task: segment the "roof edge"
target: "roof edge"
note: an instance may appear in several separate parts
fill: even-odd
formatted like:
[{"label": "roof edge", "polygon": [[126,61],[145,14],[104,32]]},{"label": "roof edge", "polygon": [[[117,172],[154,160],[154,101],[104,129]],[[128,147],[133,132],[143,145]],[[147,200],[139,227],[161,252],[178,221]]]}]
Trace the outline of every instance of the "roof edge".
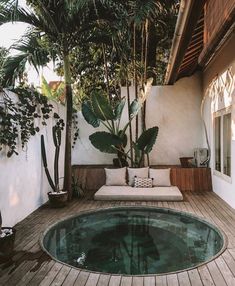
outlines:
[{"label": "roof edge", "polygon": [[[177,21],[173,39],[169,58],[166,72],[164,84],[167,85],[174,84],[177,78],[177,74],[191,39],[195,28],[199,19],[205,3],[205,0],[181,0],[178,18]],[[187,24],[190,23],[190,25]]]}]

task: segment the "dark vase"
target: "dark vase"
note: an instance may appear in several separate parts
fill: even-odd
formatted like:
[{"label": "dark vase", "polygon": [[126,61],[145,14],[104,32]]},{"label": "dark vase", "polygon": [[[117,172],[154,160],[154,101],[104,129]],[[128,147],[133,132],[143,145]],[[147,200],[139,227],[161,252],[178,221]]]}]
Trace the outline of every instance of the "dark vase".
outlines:
[{"label": "dark vase", "polygon": [[51,207],[56,208],[60,208],[66,206],[68,197],[68,193],[66,192],[60,193],[62,192],[54,193],[48,192],[48,196]]},{"label": "dark vase", "polygon": [[7,227],[2,227],[2,230],[7,229],[12,229],[12,231],[13,233],[4,237],[0,237],[0,261],[4,261],[8,259],[12,256],[14,249],[14,245],[16,232],[15,228]]}]

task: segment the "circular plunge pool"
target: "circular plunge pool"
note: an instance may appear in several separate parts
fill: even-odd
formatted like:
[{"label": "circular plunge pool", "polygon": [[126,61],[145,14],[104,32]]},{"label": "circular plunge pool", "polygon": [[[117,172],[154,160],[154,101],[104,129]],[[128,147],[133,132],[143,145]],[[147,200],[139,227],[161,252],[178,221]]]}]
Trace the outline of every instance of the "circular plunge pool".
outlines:
[{"label": "circular plunge pool", "polygon": [[178,271],[191,268],[210,260],[223,251],[225,244],[223,235],[216,227],[205,221],[185,213],[160,208],[140,207],[122,207],[118,208],[112,208],[83,213],[77,216],[71,217],[55,224],[45,232],[41,241],[43,249],[54,258],[62,262],[75,267],[93,271],[117,274],[142,275],[145,274],[157,274]]}]

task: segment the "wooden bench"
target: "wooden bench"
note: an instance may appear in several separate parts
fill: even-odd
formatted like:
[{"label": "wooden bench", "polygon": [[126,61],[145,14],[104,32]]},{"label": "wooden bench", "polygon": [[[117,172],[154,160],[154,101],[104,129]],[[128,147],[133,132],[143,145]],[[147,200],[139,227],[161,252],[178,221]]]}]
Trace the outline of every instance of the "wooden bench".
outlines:
[{"label": "wooden bench", "polygon": [[[212,191],[211,171],[210,168],[183,168],[179,166],[151,166],[151,168],[171,168],[171,184],[178,187],[182,191]],[[86,190],[97,190],[105,184],[105,173],[104,168],[114,168],[110,165],[73,165],[73,173],[76,178],[78,178],[82,188]]]}]

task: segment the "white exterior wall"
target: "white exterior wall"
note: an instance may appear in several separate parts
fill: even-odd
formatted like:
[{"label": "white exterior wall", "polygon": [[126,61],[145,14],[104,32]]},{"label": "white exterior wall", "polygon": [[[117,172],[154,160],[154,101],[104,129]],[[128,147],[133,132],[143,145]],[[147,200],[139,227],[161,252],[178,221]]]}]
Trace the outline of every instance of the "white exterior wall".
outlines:
[{"label": "white exterior wall", "polygon": [[[181,79],[173,86],[153,86],[150,94],[147,100],[146,117],[147,128],[155,126],[159,126],[159,133],[156,144],[150,154],[151,164],[180,164],[178,157],[193,156],[193,149],[197,147],[202,147],[203,143],[203,136],[202,121],[200,115],[200,109],[202,90],[200,76],[195,74],[193,77]],[[77,143],[73,152],[73,164],[112,164],[113,155],[106,154],[100,152],[92,146],[89,140],[89,135],[96,131],[105,130],[101,128],[94,128],[85,121],[79,112],[79,132],[80,138]],[[127,123],[127,109],[123,111],[124,116],[122,121]],[[126,96],[126,88],[122,87],[122,96]],[[134,90],[132,86],[131,91],[132,99],[134,96]]]},{"label": "white exterior wall", "polygon": [[[7,158],[3,151],[0,155],[0,207],[3,219],[3,226],[12,226],[23,219],[48,200],[47,193],[50,189],[44,170],[41,155],[41,150],[40,135],[44,133],[47,154],[48,168],[53,176],[54,146],[52,136],[52,121],[50,118],[47,122],[48,126],[41,129],[41,133],[36,135],[31,138],[27,146],[27,151],[20,151],[18,156],[14,155],[10,158]],[[63,177],[64,155],[64,139],[62,142],[59,165],[60,177]],[[54,111],[58,113],[63,119],[65,115],[65,108],[58,104],[52,103],[54,106]]]},{"label": "white exterior wall", "polygon": [[[203,92],[205,99],[204,112],[204,116],[209,134],[209,139],[212,150],[211,166],[212,170],[212,176],[213,190],[223,199],[235,209],[235,56],[234,52],[235,42],[235,35],[233,35],[223,48],[218,53],[214,60],[209,64],[203,75]],[[214,141],[213,122],[214,112],[221,110],[230,106],[232,110],[232,123],[231,160],[231,178],[229,179],[223,178],[214,172]],[[216,85],[212,85],[214,81]]]}]

